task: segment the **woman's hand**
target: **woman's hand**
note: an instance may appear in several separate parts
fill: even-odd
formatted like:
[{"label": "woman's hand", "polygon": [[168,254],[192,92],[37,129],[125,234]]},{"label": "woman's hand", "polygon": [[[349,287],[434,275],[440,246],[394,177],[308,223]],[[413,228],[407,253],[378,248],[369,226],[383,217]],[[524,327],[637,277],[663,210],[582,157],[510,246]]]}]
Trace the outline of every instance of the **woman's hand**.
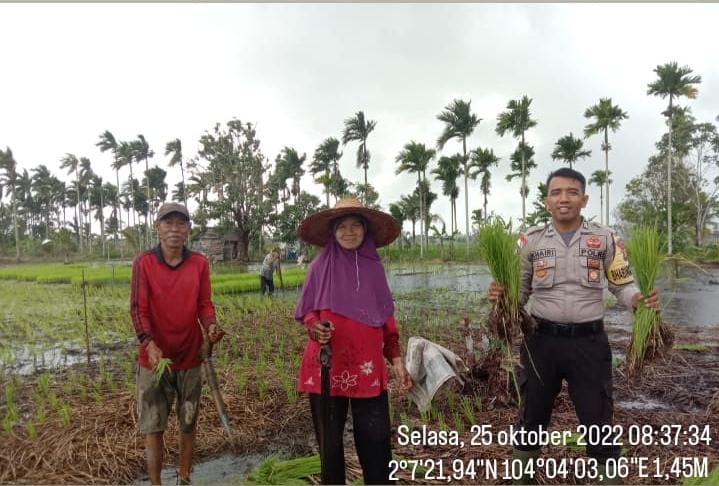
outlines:
[{"label": "woman's hand", "polygon": [[413,387],[413,382],[404,364],[402,357],[392,358],[392,364],[395,376],[397,380],[398,384],[398,390],[401,396],[405,394]]},{"label": "woman's hand", "polygon": [[329,343],[331,339],[331,335],[335,328],[333,324],[329,321],[320,321],[313,324],[310,334],[312,339],[318,342],[323,345]]}]

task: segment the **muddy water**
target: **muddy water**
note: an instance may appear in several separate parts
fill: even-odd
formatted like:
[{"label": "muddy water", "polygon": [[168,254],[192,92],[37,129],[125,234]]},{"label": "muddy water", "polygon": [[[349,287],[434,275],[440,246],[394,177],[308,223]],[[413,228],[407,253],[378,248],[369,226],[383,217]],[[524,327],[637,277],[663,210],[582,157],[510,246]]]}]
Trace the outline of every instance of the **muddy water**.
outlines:
[{"label": "muddy water", "polygon": [[[685,269],[680,272],[680,279],[659,278],[657,282],[657,287],[661,293],[663,301],[662,315],[666,321],[679,325],[692,326],[719,326],[719,285],[712,282],[719,282],[719,269],[707,269],[701,270]],[[425,288],[430,289],[444,288],[460,292],[485,292],[491,280],[487,267],[483,265],[459,265],[449,264],[430,266],[402,265],[390,266],[387,273],[390,286],[394,293]],[[608,318],[614,317],[621,322],[627,319],[620,314],[609,313]]]}]

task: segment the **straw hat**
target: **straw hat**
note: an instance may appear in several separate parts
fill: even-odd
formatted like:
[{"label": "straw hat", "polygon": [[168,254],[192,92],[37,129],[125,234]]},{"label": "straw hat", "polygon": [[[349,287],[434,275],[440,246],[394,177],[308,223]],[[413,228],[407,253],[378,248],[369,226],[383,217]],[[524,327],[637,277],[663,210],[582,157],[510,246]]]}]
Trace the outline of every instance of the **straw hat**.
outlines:
[{"label": "straw hat", "polygon": [[307,243],[319,246],[325,246],[329,241],[332,232],[331,227],[332,221],[339,217],[347,215],[359,215],[365,218],[368,222],[377,247],[386,246],[399,236],[401,228],[399,222],[390,215],[384,212],[364,207],[356,197],[345,197],[337,201],[334,208],[321,211],[311,215],[301,222],[298,228],[298,236]]}]

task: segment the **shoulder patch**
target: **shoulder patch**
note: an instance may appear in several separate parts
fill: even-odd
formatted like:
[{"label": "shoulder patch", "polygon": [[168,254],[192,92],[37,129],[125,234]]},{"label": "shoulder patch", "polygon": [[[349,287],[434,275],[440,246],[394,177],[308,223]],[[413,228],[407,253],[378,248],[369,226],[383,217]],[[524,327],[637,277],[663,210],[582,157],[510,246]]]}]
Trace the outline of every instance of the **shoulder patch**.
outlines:
[{"label": "shoulder patch", "polygon": [[624,285],[634,281],[633,275],[629,263],[624,243],[620,237],[612,233],[612,236],[615,248],[614,257],[607,271],[607,277],[610,282],[616,285]]}]

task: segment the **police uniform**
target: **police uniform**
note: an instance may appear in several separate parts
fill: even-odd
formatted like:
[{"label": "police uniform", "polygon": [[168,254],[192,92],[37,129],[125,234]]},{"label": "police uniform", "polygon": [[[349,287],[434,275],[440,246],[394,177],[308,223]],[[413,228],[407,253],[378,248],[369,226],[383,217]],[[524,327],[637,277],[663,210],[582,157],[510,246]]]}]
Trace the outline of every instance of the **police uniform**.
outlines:
[{"label": "police uniform", "polygon": [[[613,412],[612,389],[612,355],[602,321],[604,312],[603,292],[606,287],[616,296],[620,303],[631,309],[632,296],[639,291],[633,279],[622,240],[608,227],[584,219],[567,245],[551,223],[530,228],[520,239],[522,265],[520,298],[522,305],[528,304],[537,324],[536,332],[526,339],[521,351],[521,367],[518,374],[521,399],[519,425],[527,430],[546,429],[550,421],[553,404],[565,378],[580,423],[587,425],[611,424]],[[619,456],[620,448],[589,444],[586,452],[603,463],[606,458]],[[539,445],[524,443],[516,448],[521,451],[538,451]]]}]

